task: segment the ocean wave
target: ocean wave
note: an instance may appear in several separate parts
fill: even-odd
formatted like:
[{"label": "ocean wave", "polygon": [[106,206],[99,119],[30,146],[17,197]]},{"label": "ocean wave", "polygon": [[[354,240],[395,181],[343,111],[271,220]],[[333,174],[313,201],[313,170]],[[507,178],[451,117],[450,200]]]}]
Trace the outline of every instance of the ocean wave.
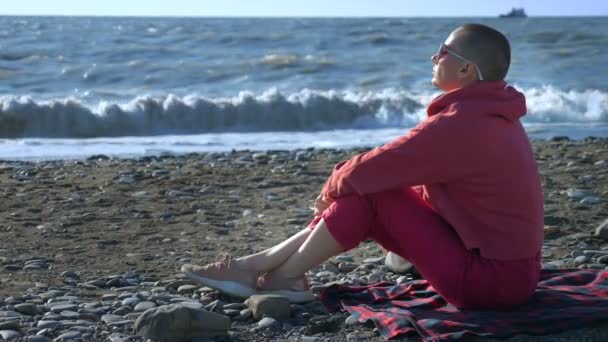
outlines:
[{"label": "ocean wave", "polygon": [[180,97],[175,95],[157,96],[139,96],[126,103],[100,102],[95,105],[88,105],[75,98],[40,101],[24,96],[20,97],[8,96],[0,97],[0,138],[40,137],[53,138],[80,138],[177,134],[194,134],[215,132],[286,131],[308,131],[337,128],[386,126],[406,124],[411,126],[420,120],[418,111],[423,107],[415,97],[399,91],[371,92],[366,93],[304,90],[290,94],[283,94],[274,89],[258,95],[248,92],[241,92],[238,96],[230,98],[208,98],[195,95]]},{"label": "ocean wave", "polygon": [[[235,132],[298,131],[310,131],[330,129],[412,127],[425,118],[425,108],[437,92],[413,92],[405,90],[389,89],[378,91],[318,91],[306,89],[287,94],[271,89],[263,93],[241,92],[236,97],[210,98],[197,95],[177,96],[172,94],[161,96],[140,96],[123,103],[104,101],[90,104],[75,98],[66,98],[42,101],[28,97],[5,96],[0,98],[0,138],[80,138]],[[526,123],[608,124],[608,93],[597,90],[565,91],[549,86],[523,89],[527,97],[528,115],[523,119]]]},{"label": "ocean wave", "polygon": [[549,85],[546,86],[524,89],[528,109],[528,113],[524,121],[531,123],[608,123],[608,93],[593,89],[589,90],[579,91],[572,90],[568,91],[564,91]]}]

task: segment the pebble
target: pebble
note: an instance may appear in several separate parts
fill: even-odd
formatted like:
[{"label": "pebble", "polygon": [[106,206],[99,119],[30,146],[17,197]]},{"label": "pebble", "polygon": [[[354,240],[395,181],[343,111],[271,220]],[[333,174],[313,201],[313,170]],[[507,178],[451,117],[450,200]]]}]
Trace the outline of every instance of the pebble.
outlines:
[{"label": "pebble", "polygon": [[[245,324],[250,330],[265,329],[292,329],[291,323],[297,326],[288,336],[297,341],[322,341],[334,335],[307,336],[315,333],[300,329],[299,319],[305,323],[327,313],[320,302],[298,305],[286,303],[283,313],[271,312],[281,306],[273,303],[270,310],[256,315],[259,322],[253,320],[254,310],[236,299],[221,295],[215,290],[201,288],[186,278],[175,276],[170,279],[157,279],[156,275],[144,275],[131,271],[123,274],[90,276],[78,269],[53,274],[53,259],[34,256],[4,257],[5,250],[0,249],[1,269],[18,275],[18,271],[41,272],[27,275],[57,280],[32,285],[22,294],[0,299],[0,334],[25,334],[23,340],[38,342],[70,340],[124,342],[146,340],[132,335],[138,319],[137,331],[142,331],[145,312],[159,312],[159,308],[171,306],[211,314],[222,322],[239,321],[237,335]],[[124,195],[141,204],[151,198],[172,206],[142,215],[132,208],[124,208],[124,217],[128,219],[156,219],[165,213],[167,221],[179,224],[177,232],[184,231],[181,237],[153,229],[141,221],[141,237],[148,238],[153,246],[149,251],[132,251],[125,260],[128,268],[156,268],[156,261],[169,261],[173,263],[199,262],[197,251],[169,249],[162,241],[175,242],[195,234],[180,225],[196,221],[220,227],[225,226],[227,234],[232,234],[232,228],[246,231],[255,227],[274,224],[275,210],[287,210],[291,217],[284,222],[301,227],[312,216],[309,208],[290,208],[285,202],[291,195],[269,183],[259,187],[253,180],[253,188],[261,192],[262,206],[248,206],[244,200],[247,189],[238,191],[220,186],[212,186],[193,182],[167,183],[163,190],[122,189]],[[550,207],[544,222],[557,231],[544,230],[547,235],[562,230],[558,237],[576,252],[565,256],[556,245],[548,245],[543,248],[543,267],[565,268],[577,264],[582,268],[603,269],[608,266],[608,245],[600,243],[600,239],[587,239],[588,232],[579,239],[567,235],[570,221],[565,212]],[[401,283],[411,280],[411,276],[388,273],[384,255],[360,261],[348,255],[340,255],[309,273],[312,286],[319,288],[335,283],[363,284],[383,280]],[[198,167],[206,173],[211,165],[238,159],[244,162],[237,167],[249,168],[253,163],[270,164],[268,170],[289,174],[308,172],[304,162],[313,155],[309,150],[295,153],[241,152],[209,153],[202,156]],[[47,223],[42,219],[31,220],[32,231],[43,239],[53,232],[66,237],[66,248],[55,252],[53,258],[65,260],[87,250],[77,242],[80,227],[106,216],[103,212],[80,210],[59,222]],[[157,177],[173,176],[180,172],[196,176],[197,171],[182,165],[179,158],[169,157],[166,165],[153,158],[136,167],[127,167],[109,183],[134,184],[150,175]],[[572,188],[565,192],[573,207],[588,211],[591,218],[601,214],[605,190],[595,187],[594,182],[603,180],[601,173],[594,173],[573,184],[596,191]],[[211,214],[216,209],[197,199],[204,194],[218,194],[222,201],[243,201],[243,207],[221,217]],[[97,244],[110,252],[123,245],[122,238],[106,236],[102,232],[122,231],[128,224],[107,222],[100,225],[99,239]],[[79,205],[102,198],[101,193],[91,195],[74,188],[56,202],[66,206]],[[337,338],[350,341],[381,340],[376,331],[353,331],[357,327],[350,327]],[[80,164],[81,172],[67,172],[65,176],[53,174],[46,179],[84,175],[92,180],[95,172]],[[596,228],[596,235],[608,242],[608,217],[601,217],[604,221]],[[13,189],[7,185],[0,191],[21,193],[24,200],[34,197],[30,189]],[[281,339],[272,332],[263,331],[256,338]],[[360,323],[351,315],[344,322],[340,316],[340,324],[352,325]],[[566,200],[564,192],[554,191],[553,199]],[[150,257],[155,265],[136,264]],[[585,163],[577,161],[572,167],[585,167]],[[116,185],[105,183],[103,192]],[[23,217],[18,214],[15,221],[23,223]],[[333,316],[324,316],[317,321],[322,322]],[[43,212],[28,212],[33,217]],[[184,204],[181,200],[195,200]],[[36,173],[30,175],[35,181]],[[172,170],[161,169],[161,165]]]},{"label": "pebble", "polygon": [[368,258],[363,260],[363,263],[369,265],[380,265],[384,263],[385,258],[384,256],[380,256],[382,257]]},{"label": "pebble", "polygon": [[47,342],[51,341],[48,337],[41,335],[37,335],[35,336],[28,336],[28,342]]},{"label": "pebble", "polygon": [[149,301],[145,301],[140,303],[139,303],[134,307],[134,311],[137,312],[141,312],[157,307],[156,303]]},{"label": "pebble", "polygon": [[597,228],[595,232],[595,235],[607,241],[608,241],[608,219],[607,219],[601,223]]},{"label": "pebble", "polygon": [[41,329],[46,329],[44,328],[53,329],[59,327],[63,324],[62,323],[58,321],[52,320],[41,320],[37,322],[37,327]]},{"label": "pebble", "polygon": [[346,318],[345,323],[347,325],[353,325],[359,323],[358,319],[355,316],[351,315]]},{"label": "pebble", "polygon": [[37,314],[38,313],[38,309],[36,305],[32,303],[23,303],[21,304],[15,305],[14,309],[18,312],[23,314],[32,316]]},{"label": "pebble", "polygon": [[185,285],[179,286],[178,290],[176,291],[180,294],[186,294],[194,292],[198,287],[194,285],[187,284]]},{"label": "pebble", "polygon": [[110,314],[106,314],[102,316],[101,319],[104,323],[108,324],[120,321],[124,319],[124,318],[118,315]]},{"label": "pebble", "polygon": [[269,317],[263,317],[258,323],[258,327],[264,329],[268,329],[277,328],[281,325],[279,323],[276,319]]},{"label": "pebble", "polygon": [[592,196],[589,196],[584,198],[578,203],[585,205],[595,205],[599,204],[603,202],[601,198]]},{"label": "pebble", "polygon": [[50,311],[54,313],[59,313],[63,311],[74,311],[78,309],[78,305],[74,304],[55,304],[57,305],[53,305],[50,307]]},{"label": "pebble", "polygon": [[18,331],[12,330],[0,330],[0,337],[5,341],[17,341],[21,339],[22,335]]},{"label": "pebble", "polygon": [[121,184],[126,184],[128,185],[133,184],[135,183],[135,179],[133,177],[125,176],[126,177],[121,177],[118,179],[118,183]]},{"label": "pebble", "polygon": [[70,331],[59,335],[55,340],[54,338],[54,342],[58,342],[71,341],[76,339],[80,339],[82,337],[82,333],[78,331]]},{"label": "pebble", "polygon": [[577,189],[567,189],[566,193],[568,197],[574,200],[582,200],[583,198],[591,196],[592,194],[591,192],[587,190]]},{"label": "pebble", "polygon": [[574,259],[574,263],[577,265],[580,265],[588,262],[589,260],[587,256],[583,255],[579,256]]}]

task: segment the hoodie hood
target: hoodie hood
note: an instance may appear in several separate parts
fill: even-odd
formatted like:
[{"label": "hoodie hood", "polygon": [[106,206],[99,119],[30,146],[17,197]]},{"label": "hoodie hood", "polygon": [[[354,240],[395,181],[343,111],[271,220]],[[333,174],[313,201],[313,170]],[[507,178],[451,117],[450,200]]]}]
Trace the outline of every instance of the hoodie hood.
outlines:
[{"label": "hoodie hood", "polygon": [[516,121],[525,115],[527,111],[526,107],[525,96],[504,81],[477,81],[460,88],[447,92],[437,97],[432,101],[427,110],[427,115],[430,117],[441,112],[448,107],[453,106],[459,106],[464,113],[470,113],[492,115],[498,115],[510,121]]}]

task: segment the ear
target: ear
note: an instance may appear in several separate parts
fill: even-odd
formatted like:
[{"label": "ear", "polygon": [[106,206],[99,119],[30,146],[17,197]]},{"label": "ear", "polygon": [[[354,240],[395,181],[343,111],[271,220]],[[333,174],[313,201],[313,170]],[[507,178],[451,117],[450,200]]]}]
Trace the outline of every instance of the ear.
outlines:
[{"label": "ear", "polygon": [[458,74],[459,78],[463,79],[471,77],[473,72],[474,72],[474,69],[471,64],[467,63],[466,63],[458,70]]}]

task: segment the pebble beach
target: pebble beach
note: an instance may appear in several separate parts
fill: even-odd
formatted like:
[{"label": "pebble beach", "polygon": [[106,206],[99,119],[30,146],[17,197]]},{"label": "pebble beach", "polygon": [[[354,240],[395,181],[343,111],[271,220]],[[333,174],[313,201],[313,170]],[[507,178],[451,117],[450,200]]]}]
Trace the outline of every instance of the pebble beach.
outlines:
[{"label": "pebble beach", "polygon": [[[132,159],[113,159],[101,154],[83,160],[28,162],[0,161],[0,341],[216,341],[383,341],[372,325],[358,323],[344,313],[328,313],[319,301],[302,304],[285,304],[278,300],[274,309],[284,304],[284,310],[277,313],[258,303],[231,298],[187,279],[178,271],[184,263],[206,264],[215,261],[222,252],[238,256],[264,250],[304,228],[312,217],[311,206],[334,164],[366,149],[306,149],[290,151],[241,151],[151,156]],[[542,178],[545,201],[545,238],[542,255],[544,268],[575,268],[608,269],[608,138],[573,139],[559,138],[532,142]],[[354,250],[329,260],[308,274],[314,290],[319,291],[329,283],[367,284],[385,280],[399,283],[418,277],[414,270],[399,274],[386,267],[379,245],[368,240]],[[599,325],[548,336],[514,336],[511,341],[608,341],[608,325]],[[154,333],[154,310],[170,312],[168,320],[185,315],[203,315],[210,326],[187,328]]]}]

